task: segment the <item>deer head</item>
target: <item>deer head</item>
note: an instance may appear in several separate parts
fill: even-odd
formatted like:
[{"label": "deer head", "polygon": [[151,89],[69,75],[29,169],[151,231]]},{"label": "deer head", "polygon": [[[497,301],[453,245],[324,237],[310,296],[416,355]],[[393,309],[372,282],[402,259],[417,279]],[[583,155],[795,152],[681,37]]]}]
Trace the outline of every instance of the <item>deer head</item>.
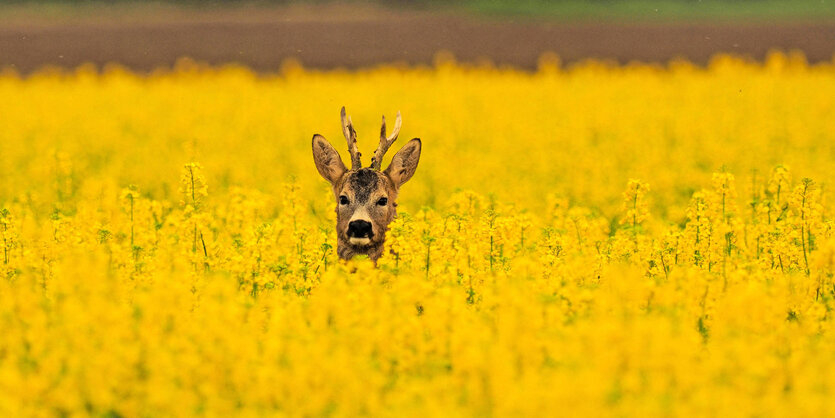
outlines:
[{"label": "deer head", "polygon": [[396,201],[400,187],[413,176],[419,161],[421,146],[421,140],[416,137],[404,145],[394,156],[388,168],[381,171],[383,157],[398,136],[401,126],[401,117],[398,111],[393,132],[387,136],[386,131],[385,115],[383,117],[379,145],[373,156],[369,167],[363,168],[361,164],[361,155],[357,148],[356,133],[351,120],[343,107],[341,111],[342,130],[347,142],[351,160],[351,170],[347,169],[336,150],[325,138],[318,134],[313,136],[312,143],[314,161],[318,171],[331,184],[336,205],[337,223],[336,227],[337,239],[337,253],[343,259],[349,259],[358,254],[366,254],[374,263],[381,256],[388,226],[396,214]]}]

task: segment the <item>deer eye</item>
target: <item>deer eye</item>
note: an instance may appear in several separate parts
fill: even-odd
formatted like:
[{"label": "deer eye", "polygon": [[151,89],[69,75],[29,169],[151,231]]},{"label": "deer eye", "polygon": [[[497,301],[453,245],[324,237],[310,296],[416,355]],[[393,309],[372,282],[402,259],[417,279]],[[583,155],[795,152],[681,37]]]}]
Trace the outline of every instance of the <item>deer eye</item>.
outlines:
[{"label": "deer eye", "polygon": [[342,205],[348,205],[349,203],[349,201],[347,197],[343,195],[339,197],[339,203]]},{"label": "deer eye", "polygon": [[377,201],[377,205],[380,206],[386,206],[388,202],[386,197],[382,197]]}]

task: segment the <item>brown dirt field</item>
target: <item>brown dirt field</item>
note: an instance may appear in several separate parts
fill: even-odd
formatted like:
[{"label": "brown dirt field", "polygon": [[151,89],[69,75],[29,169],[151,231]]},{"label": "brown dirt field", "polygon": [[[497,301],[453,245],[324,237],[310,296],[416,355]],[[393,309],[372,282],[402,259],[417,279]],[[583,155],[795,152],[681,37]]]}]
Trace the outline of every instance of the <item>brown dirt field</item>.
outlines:
[{"label": "brown dirt field", "polygon": [[48,65],[73,68],[83,63],[92,63],[101,66],[112,61],[142,72],[173,65],[181,56],[212,64],[241,63],[261,72],[275,72],[286,58],[297,58],[305,67],[322,69],[367,67],[382,63],[429,64],[439,50],[450,51],[459,61],[474,62],[488,60],[500,65],[508,64],[525,69],[535,69],[539,56],[545,52],[555,52],[566,64],[594,57],[620,61],[664,62],[680,56],[704,65],[714,53],[727,52],[760,60],[772,49],[804,51],[810,62],[831,61],[835,52],[835,22],[733,23],[710,22],[664,23],[562,22],[535,20],[495,20],[420,12],[404,12],[336,7],[193,11],[165,9],[140,12],[117,10],[55,17],[23,12],[0,14],[0,67],[9,67],[26,74]]}]

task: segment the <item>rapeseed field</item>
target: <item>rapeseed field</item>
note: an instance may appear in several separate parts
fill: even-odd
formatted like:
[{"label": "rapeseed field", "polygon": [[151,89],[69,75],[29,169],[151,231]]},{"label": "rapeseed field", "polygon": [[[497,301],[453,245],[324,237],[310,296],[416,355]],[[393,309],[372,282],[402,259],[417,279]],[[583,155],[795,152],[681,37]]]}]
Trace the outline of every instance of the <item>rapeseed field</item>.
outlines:
[{"label": "rapeseed field", "polygon": [[[0,79],[0,416],[180,417],[185,416],[835,416],[835,281],[835,226],[831,201],[835,154],[835,63],[809,66],[800,55],[774,53],[763,64],[717,55],[706,69],[681,61],[664,66],[589,62],[564,69],[554,57],[544,57],[537,72],[458,64],[442,56],[433,67],[384,67],[359,71],[312,72],[290,62],[276,76],[257,75],[241,67],[207,68],[184,60],[171,70],[141,76],[112,66],[100,73],[85,66],[70,74],[48,69],[24,78],[6,71]],[[390,225],[386,250],[376,269],[367,258],[341,262],[335,254],[335,198],[314,167],[309,141],[315,132],[326,136],[345,157],[338,112],[343,105],[349,109],[365,156],[376,147],[381,114],[403,113],[403,127],[396,148],[414,136],[422,139],[423,151],[417,173],[400,192],[398,218]]]}]

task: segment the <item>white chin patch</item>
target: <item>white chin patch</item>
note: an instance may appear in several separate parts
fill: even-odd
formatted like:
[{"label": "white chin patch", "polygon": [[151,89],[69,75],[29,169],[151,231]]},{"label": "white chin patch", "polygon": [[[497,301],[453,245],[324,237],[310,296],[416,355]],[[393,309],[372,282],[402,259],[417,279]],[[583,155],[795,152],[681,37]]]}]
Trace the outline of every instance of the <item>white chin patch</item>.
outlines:
[{"label": "white chin patch", "polygon": [[349,239],[349,243],[352,245],[359,246],[363,246],[367,245],[371,242],[369,238],[357,238],[353,237]]}]

